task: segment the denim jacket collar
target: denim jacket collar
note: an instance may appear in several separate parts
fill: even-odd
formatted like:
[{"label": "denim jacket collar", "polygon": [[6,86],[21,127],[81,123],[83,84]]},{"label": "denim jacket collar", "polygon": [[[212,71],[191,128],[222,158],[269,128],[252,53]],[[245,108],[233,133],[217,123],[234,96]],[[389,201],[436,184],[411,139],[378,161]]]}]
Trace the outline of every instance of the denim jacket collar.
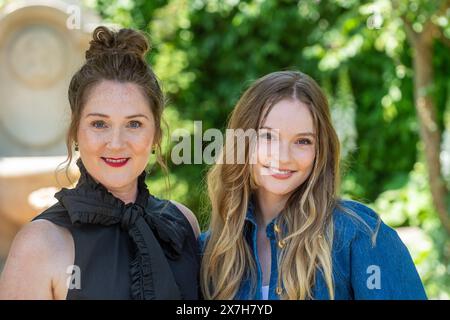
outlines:
[{"label": "denim jacket collar", "polygon": [[[251,230],[257,231],[258,227],[256,217],[256,211],[255,200],[252,196],[249,201],[245,220],[254,228]],[[271,222],[267,225],[266,230],[266,234],[269,239],[275,239],[274,226],[278,219],[278,216],[271,220]],[[250,231],[247,227],[245,230],[246,233]]]}]

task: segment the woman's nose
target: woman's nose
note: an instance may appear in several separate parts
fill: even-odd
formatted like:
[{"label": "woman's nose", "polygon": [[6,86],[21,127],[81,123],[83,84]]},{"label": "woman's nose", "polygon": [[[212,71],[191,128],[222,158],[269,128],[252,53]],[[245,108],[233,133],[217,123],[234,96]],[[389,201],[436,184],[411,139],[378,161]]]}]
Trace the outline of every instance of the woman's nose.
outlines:
[{"label": "woman's nose", "polygon": [[110,149],[122,149],[125,144],[124,134],[123,134],[121,129],[119,128],[115,128],[117,129],[113,129],[110,136],[109,137],[107,145]]},{"label": "woman's nose", "polygon": [[274,167],[280,167],[280,164],[284,164],[290,161],[290,153],[289,144],[282,141],[273,141],[275,142],[270,145],[268,152],[268,154],[270,158],[270,165]]},{"label": "woman's nose", "polygon": [[277,146],[277,151],[276,153],[277,159],[276,159],[278,163],[284,163],[289,162],[290,157],[290,153],[289,144],[283,141],[280,141]]}]

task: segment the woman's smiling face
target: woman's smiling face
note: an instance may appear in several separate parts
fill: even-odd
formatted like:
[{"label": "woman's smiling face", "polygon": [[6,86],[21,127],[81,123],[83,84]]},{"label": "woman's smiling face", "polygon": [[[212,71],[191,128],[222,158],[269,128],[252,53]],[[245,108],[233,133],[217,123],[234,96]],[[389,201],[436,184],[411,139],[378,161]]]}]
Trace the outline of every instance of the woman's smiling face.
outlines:
[{"label": "woman's smiling face", "polygon": [[104,80],[95,86],[89,93],[82,112],[78,129],[77,140],[79,146],[80,156],[86,169],[95,180],[102,184],[109,190],[119,190],[128,188],[136,183],[137,178],[145,168],[148,162],[155,134],[155,125],[153,116],[148,102],[137,85],[132,83],[123,83],[115,81]]},{"label": "woman's smiling face", "polygon": [[288,197],[300,186],[304,183],[311,173],[314,165],[316,136],[312,117],[307,105],[296,99],[283,99],[274,105],[268,114],[264,122],[258,132],[258,140],[256,152],[256,163],[253,167],[253,173],[260,192],[284,197]]}]

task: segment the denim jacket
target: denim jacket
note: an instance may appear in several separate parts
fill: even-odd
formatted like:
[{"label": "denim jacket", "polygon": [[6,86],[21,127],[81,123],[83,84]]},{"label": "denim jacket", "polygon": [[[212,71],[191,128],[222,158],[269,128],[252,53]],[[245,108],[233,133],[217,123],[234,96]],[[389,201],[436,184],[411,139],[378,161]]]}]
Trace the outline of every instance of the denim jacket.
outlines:
[{"label": "denim jacket", "polygon": [[[332,251],[332,268],[335,299],[340,300],[365,299],[383,299],[387,300],[396,299],[427,299],[425,291],[408,250],[394,230],[382,222],[374,211],[360,203],[353,201],[341,201],[340,206],[350,210],[357,215],[373,230],[379,229],[374,247],[369,229],[359,220],[338,208],[333,211],[334,235]],[[257,279],[256,288],[252,291],[250,279],[243,279],[235,299],[240,300],[250,299],[255,300],[261,300],[262,274],[257,252],[257,225],[253,206],[251,202],[247,211],[244,234],[253,252],[257,268]],[[278,300],[277,283],[278,271],[277,258],[278,244],[274,228],[277,217],[266,227],[266,234],[270,241],[271,253],[271,269],[268,300]],[[329,300],[328,289],[321,270],[317,270],[315,284],[312,289],[313,299],[322,300]],[[210,232],[203,232],[199,238],[201,250],[203,250]]]}]

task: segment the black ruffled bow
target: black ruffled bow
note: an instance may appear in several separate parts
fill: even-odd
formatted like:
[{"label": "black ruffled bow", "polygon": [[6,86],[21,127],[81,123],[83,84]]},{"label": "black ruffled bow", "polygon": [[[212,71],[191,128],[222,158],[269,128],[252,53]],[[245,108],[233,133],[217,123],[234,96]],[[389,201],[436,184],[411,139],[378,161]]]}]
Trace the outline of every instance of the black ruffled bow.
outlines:
[{"label": "black ruffled bow", "polygon": [[81,176],[75,189],[63,189],[54,195],[68,212],[73,225],[90,224],[98,224],[107,226],[117,224],[123,229],[127,231],[130,237],[136,246],[135,254],[130,264],[131,288],[131,298],[136,299],[181,299],[180,291],[175,281],[173,274],[166,258],[176,259],[180,256],[187,230],[172,216],[168,216],[161,212],[149,212],[152,207],[150,202],[153,198],[149,193],[145,181],[145,171],[138,177],[138,195],[135,202],[127,204],[115,197],[102,185],[96,182],[87,172],[80,159],[76,162],[80,170]]}]

